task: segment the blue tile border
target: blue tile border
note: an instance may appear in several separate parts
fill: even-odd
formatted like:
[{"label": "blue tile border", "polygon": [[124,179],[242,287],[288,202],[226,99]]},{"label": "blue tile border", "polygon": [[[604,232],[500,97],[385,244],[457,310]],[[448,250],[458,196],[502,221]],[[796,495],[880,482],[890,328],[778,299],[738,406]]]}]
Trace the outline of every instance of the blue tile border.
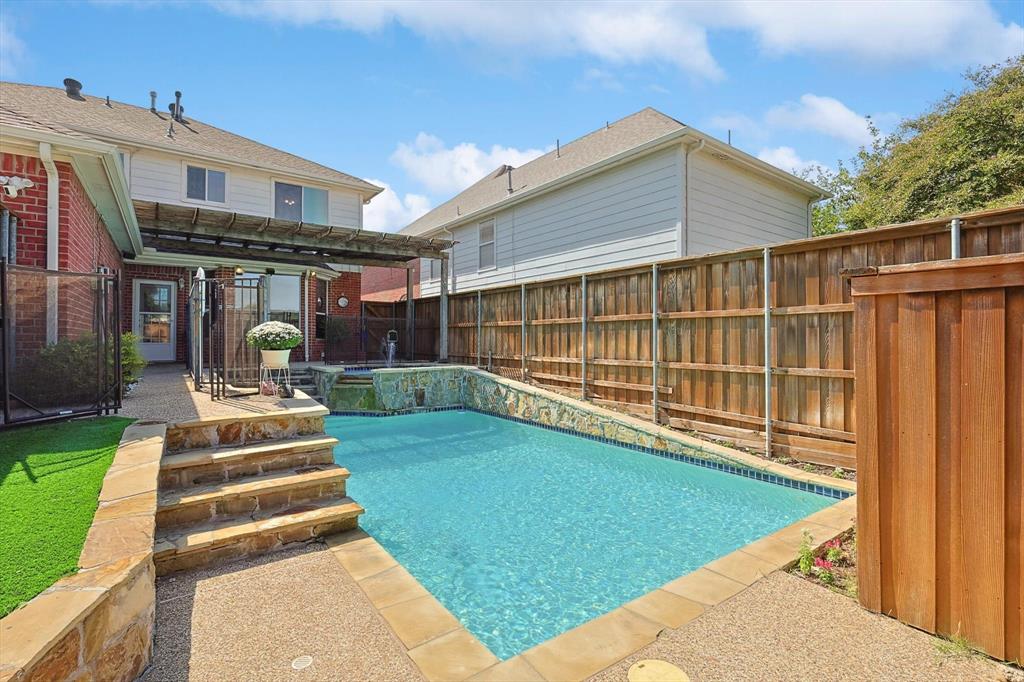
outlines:
[{"label": "blue tile border", "polygon": [[[799,481],[767,472],[723,462],[713,459],[672,452],[635,444],[630,444],[568,428],[544,424],[527,419],[491,411],[461,406],[454,406],[419,408],[412,408],[394,411],[361,412],[357,411],[331,411],[331,416],[387,417],[426,412],[453,411],[465,411],[478,413],[549,430],[668,459],[716,470],[839,500],[843,500],[853,495],[851,491]],[[702,449],[684,446],[697,452],[706,452]]]}]

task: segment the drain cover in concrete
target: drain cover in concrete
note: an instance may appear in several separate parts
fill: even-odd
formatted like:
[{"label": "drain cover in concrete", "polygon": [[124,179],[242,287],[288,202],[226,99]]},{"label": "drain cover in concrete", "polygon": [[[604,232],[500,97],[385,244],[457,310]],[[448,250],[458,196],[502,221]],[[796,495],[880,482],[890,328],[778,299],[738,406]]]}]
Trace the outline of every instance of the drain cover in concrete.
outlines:
[{"label": "drain cover in concrete", "polygon": [[313,661],[313,657],[308,655],[304,655],[294,659],[291,664],[293,669],[297,670],[301,670],[311,665]]},{"label": "drain cover in concrete", "polygon": [[679,668],[674,665],[662,660],[648,659],[639,661],[631,666],[627,675],[629,682],[689,682],[689,676]]}]

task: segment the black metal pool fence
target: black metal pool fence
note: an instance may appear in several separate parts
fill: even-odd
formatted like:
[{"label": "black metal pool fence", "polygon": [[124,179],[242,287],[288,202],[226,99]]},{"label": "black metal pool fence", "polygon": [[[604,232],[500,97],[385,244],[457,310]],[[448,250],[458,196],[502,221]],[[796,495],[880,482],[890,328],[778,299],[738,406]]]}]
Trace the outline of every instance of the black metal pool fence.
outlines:
[{"label": "black metal pool fence", "polygon": [[86,415],[109,414],[120,409],[122,392],[121,359],[121,303],[119,278],[117,274],[56,271],[13,265],[2,259],[0,266],[0,397],[2,404],[0,427]]}]

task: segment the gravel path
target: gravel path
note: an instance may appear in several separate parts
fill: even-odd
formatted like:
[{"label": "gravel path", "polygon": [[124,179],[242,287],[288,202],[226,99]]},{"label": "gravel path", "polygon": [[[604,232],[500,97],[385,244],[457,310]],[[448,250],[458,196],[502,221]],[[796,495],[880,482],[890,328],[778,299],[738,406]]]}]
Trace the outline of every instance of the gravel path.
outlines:
[{"label": "gravel path", "polygon": [[[248,682],[288,680],[350,680],[354,681],[419,680],[423,679],[404,649],[362,592],[324,545],[313,544],[211,569],[162,577],[157,582],[157,622],[153,663],[141,679],[147,682],[209,681],[244,680]],[[291,662],[302,656],[312,656],[312,664],[296,671]]]},{"label": "gravel path", "polygon": [[653,644],[590,679],[596,682],[625,682],[630,665],[641,659],[663,659],[681,668],[695,682],[714,680],[768,680],[819,681],[844,680],[957,681],[1006,680],[1010,670],[985,658],[943,656],[935,647],[936,638],[891,619],[864,611],[855,601],[783,572],[776,572],[678,630],[665,630]]}]

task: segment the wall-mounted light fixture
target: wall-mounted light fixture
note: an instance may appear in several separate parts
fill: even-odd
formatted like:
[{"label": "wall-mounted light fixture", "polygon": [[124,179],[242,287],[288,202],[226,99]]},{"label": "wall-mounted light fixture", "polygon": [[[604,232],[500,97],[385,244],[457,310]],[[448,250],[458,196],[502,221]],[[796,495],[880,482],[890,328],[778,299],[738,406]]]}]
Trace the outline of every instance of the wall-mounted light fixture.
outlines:
[{"label": "wall-mounted light fixture", "polygon": [[234,271],[234,272],[236,276],[240,276],[244,274],[244,270],[242,266],[238,265],[236,265]]}]

